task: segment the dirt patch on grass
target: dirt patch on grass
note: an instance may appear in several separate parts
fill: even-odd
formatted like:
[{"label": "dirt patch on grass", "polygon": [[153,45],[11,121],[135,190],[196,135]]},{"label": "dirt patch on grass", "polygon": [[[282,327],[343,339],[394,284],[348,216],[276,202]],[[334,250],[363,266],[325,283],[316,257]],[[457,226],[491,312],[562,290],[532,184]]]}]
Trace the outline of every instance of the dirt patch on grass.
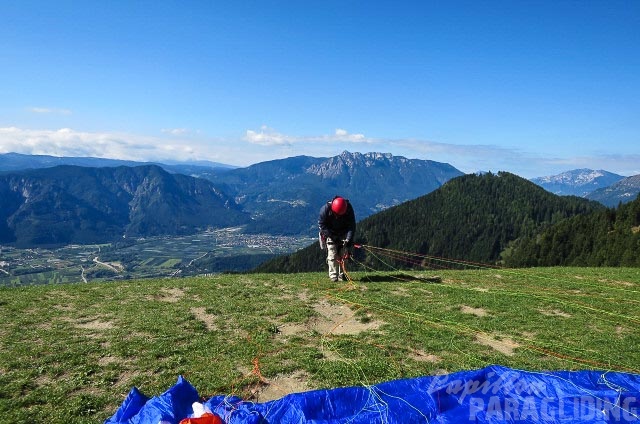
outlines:
[{"label": "dirt patch on grass", "polygon": [[114,328],[113,322],[109,321],[103,321],[99,319],[95,319],[88,321],[78,321],[75,323],[76,327],[88,330],[95,331],[99,331],[97,332],[108,330]]},{"label": "dirt patch on grass", "polygon": [[274,323],[277,327],[277,335],[282,337],[295,336],[309,336],[315,332],[324,335],[328,334],[341,335],[355,335],[365,331],[378,329],[383,323],[382,321],[374,320],[372,314],[359,314],[345,305],[333,304],[326,300],[322,300],[311,307],[318,314],[304,323]]},{"label": "dirt patch on grass", "polygon": [[632,332],[627,328],[619,325],[615,327],[615,332],[618,337],[623,337],[627,334]]},{"label": "dirt patch on grass", "polygon": [[308,325],[296,323],[284,323],[286,324],[277,325],[278,330],[278,334],[284,336],[288,336],[301,335],[305,333],[308,333],[312,331]]},{"label": "dirt patch on grass", "polygon": [[599,280],[602,282],[609,283],[625,287],[631,287],[635,286],[635,284],[631,282],[627,281],[609,280]]},{"label": "dirt patch on grass", "polygon": [[160,301],[171,303],[176,303],[181,300],[185,293],[182,289],[178,288],[163,288],[157,296],[156,299]]},{"label": "dirt patch on grass", "polygon": [[215,322],[215,316],[206,312],[206,307],[194,307],[189,310],[195,317],[198,320],[204,323],[206,327],[209,331],[215,331],[218,329]]},{"label": "dirt patch on grass", "polygon": [[298,293],[298,299],[303,302],[305,302],[309,301],[309,291],[308,289],[304,289],[304,290]]},{"label": "dirt patch on grass", "polygon": [[64,305],[58,304],[59,305],[54,305],[53,308],[54,309],[58,311],[65,312],[71,312],[76,310],[76,308],[72,306],[68,305]]},{"label": "dirt patch on grass", "polygon": [[556,316],[566,318],[570,318],[572,315],[560,310],[556,309],[552,310],[539,310],[540,313],[547,316]]},{"label": "dirt patch on grass", "polygon": [[309,376],[303,371],[297,371],[288,375],[278,375],[271,379],[267,379],[267,383],[260,384],[257,388],[252,391],[253,398],[258,402],[264,402],[277,399],[289,394],[303,392],[309,390],[308,382]]},{"label": "dirt patch on grass", "polygon": [[483,333],[481,333],[476,335],[475,341],[480,344],[491,347],[495,350],[508,356],[514,356],[514,350],[521,345],[509,338],[503,337],[499,338],[495,336]]},{"label": "dirt patch on grass", "polygon": [[377,329],[383,324],[381,321],[373,320],[370,315],[366,315],[360,318],[355,317],[355,312],[345,305],[334,305],[324,299],[312,307],[321,317],[311,321],[311,329],[323,334],[350,335],[358,334],[364,331]]},{"label": "dirt patch on grass", "polygon": [[481,308],[475,308],[464,305],[462,305],[460,309],[462,313],[476,315],[474,316],[480,317],[484,317],[489,316],[489,314],[485,309]]},{"label": "dirt patch on grass", "polygon": [[417,350],[411,352],[408,356],[409,358],[419,362],[421,362],[436,363],[441,361],[441,358],[435,355],[429,354],[423,351]]},{"label": "dirt patch on grass", "polygon": [[113,356],[108,355],[110,356],[104,356],[99,358],[97,362],[99,366],[107,366],[111,364],[119,363],[122,361],[118,358]]},{"label": "dirt patch on grass", "polygon": [[43,374],[44,375],[39,375],[34,381],[37,386],[40,387],[48,386],[54,382],[53,378]]}]

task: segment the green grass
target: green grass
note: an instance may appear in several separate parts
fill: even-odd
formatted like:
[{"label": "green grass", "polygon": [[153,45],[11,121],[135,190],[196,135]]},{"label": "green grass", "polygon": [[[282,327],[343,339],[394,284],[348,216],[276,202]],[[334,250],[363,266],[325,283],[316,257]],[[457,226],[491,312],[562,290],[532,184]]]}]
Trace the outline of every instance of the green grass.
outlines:
[{"label": "green grass", "polygon": [[[294,274],[246,274],[176,279],[136,280],[109,283],[65,284],[0,289],[0,422],[85,423],[101,422],[115,412],[133,385],[148,395],[158,395],[173,384],[181,373],[205,396],[232,394],[259,401],[268,387],[280,397],[288,392],[282,380],[296,381],[301,389],[371,384],[387,380],[476,368],[491,364],[534,370],[567,369],[604,369],[639,373],[640,269],[584,268],[546,268],[542,269],[423,272],[410,279],[399,273],[355,273],[351,284],[330,283],[324,273]],[[436,274],[442,282],[431,281]]]}]

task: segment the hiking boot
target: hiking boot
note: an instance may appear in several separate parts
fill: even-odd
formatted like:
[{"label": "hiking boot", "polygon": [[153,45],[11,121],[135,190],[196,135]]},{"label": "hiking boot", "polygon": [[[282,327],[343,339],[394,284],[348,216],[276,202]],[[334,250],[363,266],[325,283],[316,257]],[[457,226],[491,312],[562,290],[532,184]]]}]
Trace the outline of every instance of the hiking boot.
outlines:
[{"label": "hiking boot", "polygon": [[341,273],[338,277],[338,281],[346,281],[347,279],[345,274]]},{"label": "hiking boot", "polygon": [[339,278],[337,277],[331,277],[331,281],[334,282],[340,281],[339,280]]}]

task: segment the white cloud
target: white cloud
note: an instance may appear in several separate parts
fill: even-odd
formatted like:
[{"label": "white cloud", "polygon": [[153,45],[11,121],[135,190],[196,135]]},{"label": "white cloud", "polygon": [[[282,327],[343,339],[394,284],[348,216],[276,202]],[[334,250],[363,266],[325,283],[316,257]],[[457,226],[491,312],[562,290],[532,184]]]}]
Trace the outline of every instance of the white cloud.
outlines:
[{"label": "white cloud", "polygon": [[66,115],[71,115],[73,111],[66,109],[55,108],[35,107],[30,107],[32,108],[28,108],[28,111],[39,114],[45,114]]},{"label": "white cloud", "polygon": [[347,131],[343,129],[336,129],[335,132],[334,137],[329,140],[330,141],[352,142],[355,143],[370,143],[374,141],[370,139],[367,139],[364,135],[359,133],[357,134],[351,134]]},{"label": "white cloud", "polygon": [[291,146],[295,144],[330,143],[374,143],[375,141],[364,136],[364,134],[350,134],[347,130],[338,128],[333,134],[314,136],[297,136],[282,134],[267,126],[263,125],[259,131],[247,130],[244,139],[250,143],[266,146]]},{"label": "white cloud", "polygon": [[250,143],[266,146],[289,146],[299,140],[294,137],[287,136],[276,131],[268,127],[263,125],[259,131],[247,130],[244,139]]},{"label": "white cloud", "polygon": [[0,128],[0,153],[13,152],[27,154],[33,154],[59,156],[85,156],[144,161],[170,158],[177,159],[189,159],[194,151],[192,147],[187,145],[168,143],[164,140],[157,138],[127,134],[88,132],[77,131],[69,128],[63,128],[56,130],[43,130],[23,129],[15,127]]}]

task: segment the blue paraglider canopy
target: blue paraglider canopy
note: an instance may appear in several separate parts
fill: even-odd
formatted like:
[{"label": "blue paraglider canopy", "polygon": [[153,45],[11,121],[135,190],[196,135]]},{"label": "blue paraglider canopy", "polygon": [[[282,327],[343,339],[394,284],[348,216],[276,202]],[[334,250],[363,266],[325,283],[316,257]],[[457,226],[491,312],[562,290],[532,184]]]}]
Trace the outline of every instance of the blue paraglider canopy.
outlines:
[{"label": "blue paraglider canopy", "polygon": [[[375,423],[495,423],[499,422],[522,423],[563,423],[570,422],[593,423],[640,423],[640,375],[627,373],[588,370],[539,372],[518,370],[493,365],[481,369],[436,376],[429,376],[386,382],[367,387],[352,387],[321,390],[290,394],[277,400],[261,403],[248,402],[236,397],[216,396],[205,401],[201,407],[216,414],[226,423],[240,424],[293,423],[325,424],[334,423],[366,424]],[[194,416],[194,404],[200,401],[197,390],[180,375],[177,383],[160,396],[149,398],[133,388],[117,412],[105,424],[128,423],[137,424],[179,423],[183,419]]]}]

